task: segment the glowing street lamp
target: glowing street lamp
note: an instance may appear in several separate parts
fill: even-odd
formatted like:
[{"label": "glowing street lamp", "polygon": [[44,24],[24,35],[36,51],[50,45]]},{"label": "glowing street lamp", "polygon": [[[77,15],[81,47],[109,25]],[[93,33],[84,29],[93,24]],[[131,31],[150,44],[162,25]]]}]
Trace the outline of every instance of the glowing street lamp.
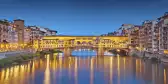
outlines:
[{"label": "glowing street lamp", "polygon": [[120,49],[117,49],[117,52],[120,52]]}]

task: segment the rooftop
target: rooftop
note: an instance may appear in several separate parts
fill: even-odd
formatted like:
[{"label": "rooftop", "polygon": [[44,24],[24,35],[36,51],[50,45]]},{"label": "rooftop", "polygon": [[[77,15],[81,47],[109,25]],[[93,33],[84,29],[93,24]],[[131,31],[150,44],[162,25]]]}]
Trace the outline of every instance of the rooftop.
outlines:
[{"label": "rooftop", "polygon": [[162,19],[163,18],[168,18],[168,12],[165,12],[163,16],[159,17],[158,20]]},{"label": "rooftop", "polygon": [[21,19],[20,19],[16,19],[13,21],[25,21]]},{"label": "rooftop", "polygon": [[57,31],[55,30],[50,30],[48,31],[56,32],[57,34]]}]

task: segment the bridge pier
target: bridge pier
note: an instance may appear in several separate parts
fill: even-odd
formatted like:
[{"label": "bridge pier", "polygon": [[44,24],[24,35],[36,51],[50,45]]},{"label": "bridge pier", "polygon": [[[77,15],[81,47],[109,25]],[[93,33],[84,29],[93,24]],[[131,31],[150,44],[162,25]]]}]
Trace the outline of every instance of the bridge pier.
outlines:
[{"label": "bridge pier", "polygon": [[100,47],[101,48],[98,48],[97,52],[97,56],[101,57],[104,56],[104,49]]},{"label": "bridge pier", "polygon": [[69,48],[64,48],[64,57],[72,56],[71,55],[71,49]]}]

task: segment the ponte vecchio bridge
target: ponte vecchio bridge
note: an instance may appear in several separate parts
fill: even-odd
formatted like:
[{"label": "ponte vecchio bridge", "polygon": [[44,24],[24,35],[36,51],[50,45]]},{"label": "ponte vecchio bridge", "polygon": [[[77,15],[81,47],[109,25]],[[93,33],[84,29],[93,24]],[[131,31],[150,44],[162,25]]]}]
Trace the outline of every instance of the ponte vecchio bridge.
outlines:
[{"label": "ponte vecchio bridge", "polygon": [[42,38],[42,39],[34,41],[34,49],[39,50],[53,49],[57,49],[62,51],[64,52],[64,56],[70,56],[72,51],[78,49],[92,49],[96,51],[97,51],[97,55],[99,56],[103,56],[105,51],[113,49],[126,49],[128,48],[127,43],[128,45],[128,37],[122,36],[46,36]]}]

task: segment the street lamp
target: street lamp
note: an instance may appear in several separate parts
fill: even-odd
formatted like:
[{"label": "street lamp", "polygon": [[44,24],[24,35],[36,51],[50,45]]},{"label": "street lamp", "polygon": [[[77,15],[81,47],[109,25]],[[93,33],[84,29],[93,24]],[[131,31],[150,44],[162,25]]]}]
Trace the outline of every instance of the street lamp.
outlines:
[{"label": "street lamp", "polygon": [[117,52],[120,52],[120,49],[117,49]]}]

